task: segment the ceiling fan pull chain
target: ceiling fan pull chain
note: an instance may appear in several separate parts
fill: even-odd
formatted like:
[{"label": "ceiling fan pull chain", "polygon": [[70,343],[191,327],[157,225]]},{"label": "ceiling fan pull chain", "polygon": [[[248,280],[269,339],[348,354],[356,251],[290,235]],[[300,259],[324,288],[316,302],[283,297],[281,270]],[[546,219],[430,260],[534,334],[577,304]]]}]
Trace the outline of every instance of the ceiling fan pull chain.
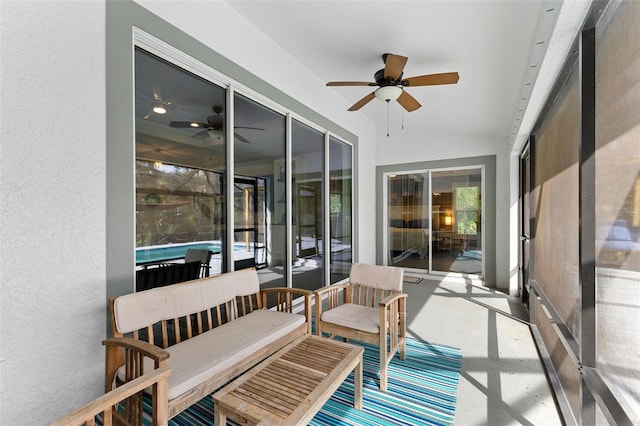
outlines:
[{"label": "ceiling fan pull chain", "polygon": [[389,137],[389,108],[390,100],[388,99],[386,100],[387,108],[387,137]]}]

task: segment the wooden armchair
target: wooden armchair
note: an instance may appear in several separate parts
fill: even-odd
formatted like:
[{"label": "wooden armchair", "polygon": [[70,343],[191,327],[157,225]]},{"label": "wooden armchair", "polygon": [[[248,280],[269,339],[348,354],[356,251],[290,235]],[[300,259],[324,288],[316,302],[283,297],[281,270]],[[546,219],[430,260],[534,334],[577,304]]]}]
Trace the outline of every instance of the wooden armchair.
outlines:
[{"label": "wooden armchair", "polygon": [[330,337],[339,336],[372,344],[379,346],[380,356],[380,390],[387,390],[387,366],[396,353],[400,351],[400,359],[404,360],[406,353],[406,301],[407,295],[402,292],[404,269],[395,267],[360,264],[352,264],[349,284],[334,285],[320,289],[315,292],[316,298],[316,334],[321,336],[327,332]]}]

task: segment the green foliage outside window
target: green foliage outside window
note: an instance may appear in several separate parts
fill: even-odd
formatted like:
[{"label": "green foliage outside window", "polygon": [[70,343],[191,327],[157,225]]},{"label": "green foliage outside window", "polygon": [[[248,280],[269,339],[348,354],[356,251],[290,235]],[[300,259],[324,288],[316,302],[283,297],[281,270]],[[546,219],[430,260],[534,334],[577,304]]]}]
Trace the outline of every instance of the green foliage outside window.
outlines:
[{"label": "green foliage outside window", "polygon": [[471,186],[469,187],[460,187],[456,188],[455,195],[456,217],[456,224],[457,234],[474,235],[478,233],[478,212],[480,208],[479,186]]}]

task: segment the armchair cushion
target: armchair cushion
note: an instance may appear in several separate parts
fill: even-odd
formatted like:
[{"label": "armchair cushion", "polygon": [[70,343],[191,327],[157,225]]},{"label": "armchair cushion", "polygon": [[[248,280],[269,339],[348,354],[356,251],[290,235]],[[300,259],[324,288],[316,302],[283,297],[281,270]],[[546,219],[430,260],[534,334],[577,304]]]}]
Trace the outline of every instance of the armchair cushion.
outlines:
[{"label": "armchair cushion", "polygon": [[379,333],[380,326],[379,321],[379,309],[350,303],[346,303],[329,310],[322,313],[321,317],[322,321],[375,334]]},{"label": "armchair cushion", "polygon": [[379,289],[389,290],[401,292],[402,291],[404,268],[354,263],[351,268],[350,273],[350,283],[354,284],[358,284]]}]

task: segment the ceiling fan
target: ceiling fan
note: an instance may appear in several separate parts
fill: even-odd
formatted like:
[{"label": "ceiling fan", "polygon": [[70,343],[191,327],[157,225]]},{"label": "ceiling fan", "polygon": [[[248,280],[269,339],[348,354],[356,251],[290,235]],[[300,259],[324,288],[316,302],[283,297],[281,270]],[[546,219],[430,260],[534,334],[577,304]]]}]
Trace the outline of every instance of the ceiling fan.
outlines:
[{"label": "ceiling fan", "polygon": [[406,111],[411,112],[421,107],[421,104],[412,96],[403,89],[409,87],[435,85],[454,84],[458,82],[459,76],[457,72],[442,73],[417,76],[402,79],[403,70],[408,58],[404,56],[396,55],[390,53],[386,53],[381,56],[386,67],[377,71],[374,75],[375,82],[342,81],[328,82],[326,86],[379,86],[375,91],[367,95],[348,109],[350,111],[357,111],[369,102],[375,98],[388,102],[395,99]]},{"label": "ceiling fan", "polygon": [[144,120],[147,120],[153,113],[157,114],[162,115],[168,112],[173,111],[177,108],[177,104],[173,100],[163,98],[160,91],[158,91],[154,86],[153,91],[153,99],[148,99],[148,103],[150,108],[149,112],[145,115]]},{"label": "ceiling fan", "polygon": [[[198,139],[204,139],[208,137],[217,138],[219,139],[224,137],[224,119],[221,115],[223,111],[223,107],[219,106],[213,106],[212,108],[215,114],[207,117],[207,123],[188,121],[174,121],[170,122],[170,127],[179,128],[188,128],[193,129],[202,128],[203,130],[191,136]],[[246,143],[251,143],[249,140],[236,132],[234,132],[234,136],[238,141]],[[265,129],[261,128],[244,126],[235,126],[234,129],[247,129],[264,131]]]}]

